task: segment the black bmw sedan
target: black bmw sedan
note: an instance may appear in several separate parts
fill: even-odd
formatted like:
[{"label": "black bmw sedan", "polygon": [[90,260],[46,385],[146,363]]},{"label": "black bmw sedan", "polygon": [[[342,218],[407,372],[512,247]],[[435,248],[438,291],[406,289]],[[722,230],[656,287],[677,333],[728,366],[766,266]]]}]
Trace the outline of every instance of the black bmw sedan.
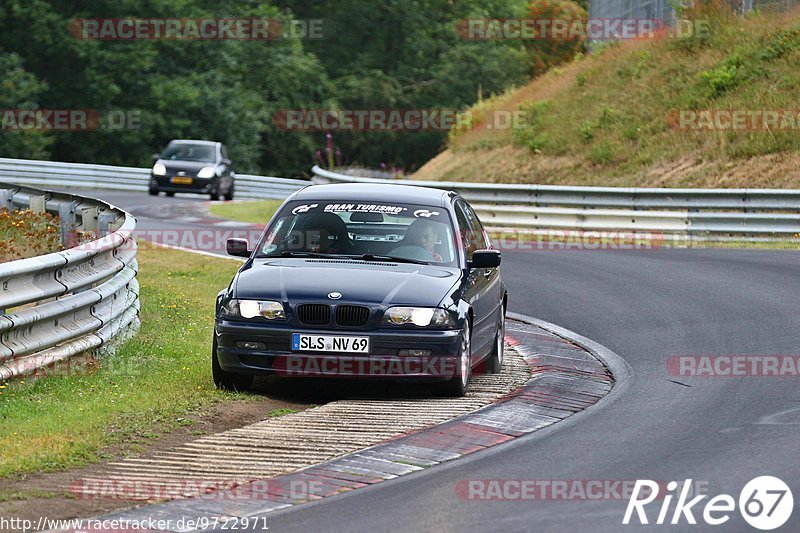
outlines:
[{"label": "black bmw sedan", "polygon": [[186,192],[207,194],[214,200],[223,198],[227,200],[233,200],[235,174],[225,146],[218,142],[191,140],[172,140],[161,153],[153,156],[156,161],[151,171],[149,194],[156,195],[162,191],[171,196],[178,192]]},{"label": "black bmw sedan", "polygon": [[453,191],[396,185],[311,185],[291,195],[271,219],[254,250],[249,250],[247,240],[229,239],[227,253],[248,258],[225,290],[217,297],[212,362],[213,379],[219,388],[241,390],[248,388],[258,374],[430,380],[445,395],[465,395],[474,366],[481,364],[490,372],[499,372],[503,361],[503,344],[507,291],[500,272],[501,253],[493,249],[473,208]]}]

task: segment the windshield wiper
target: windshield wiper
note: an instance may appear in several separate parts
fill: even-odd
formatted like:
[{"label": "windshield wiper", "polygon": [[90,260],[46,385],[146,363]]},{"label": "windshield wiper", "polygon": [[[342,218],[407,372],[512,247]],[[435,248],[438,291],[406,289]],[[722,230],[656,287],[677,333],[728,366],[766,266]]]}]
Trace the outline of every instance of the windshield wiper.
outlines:
[{"label": "windshield wiper", "polygon": [[353,256],[354,258],[359,259],[366,261],[396,262],[417,264],[426,265],[430,263],[428,261],[418,260],[409,258],[393,256],[381,255],[376,255],[367,253],[359,256]]},{"label": "windshield wiper", "polygon": [[286,250],[281,253],[281,257],[301,257],[324,258],[345,259],[350,258],[350,256],[342,254],[325,253],[321,252],[299,251],[294,251]]}]

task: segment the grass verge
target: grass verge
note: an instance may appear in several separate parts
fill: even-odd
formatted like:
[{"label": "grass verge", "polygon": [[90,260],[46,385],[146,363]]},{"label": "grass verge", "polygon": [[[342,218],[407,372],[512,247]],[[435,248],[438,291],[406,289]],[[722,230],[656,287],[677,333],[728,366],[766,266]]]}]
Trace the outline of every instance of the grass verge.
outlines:
[{"label": "grass verge", "polygon": [[266,224],[277,209],[283,202],[279,200],[257,200],[253,201],[229,202],[224,203],[214,204],[210,205],[210,213],[219,217],[247,223]]},{"label": "grass verge", "polygon": [[0,477],[8,477],[30,472],[64,470],[104,459],[102,449],[113,444],[151,438],[181,425],[186,413],[225,400],[246,400],[248,395],[224,393],[216,390],[211,380],[209,359],[213,327],[213,308],[217,292],[228,284],[240,263],[172,250],[148,247],[144,243],[138,254],[142,325],[139,334],[122,345],[115,355],[104,358],[94,371],[62,372],[43,378],[0,383]]}]

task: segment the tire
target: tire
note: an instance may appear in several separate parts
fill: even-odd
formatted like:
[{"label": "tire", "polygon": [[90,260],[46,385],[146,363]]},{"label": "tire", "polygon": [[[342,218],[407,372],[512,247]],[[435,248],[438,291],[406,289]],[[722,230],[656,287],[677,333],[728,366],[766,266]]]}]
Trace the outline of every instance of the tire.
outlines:
[{"label": "tire", "polygon": [[215,387],[221,390],[235,391],[242,392],[248,390],[252,385],[254,378],[252,375],[238,374],[225,371],[220,367],[217,355],[217,343],[215,338],[213,342],[212,357],[212,374]]},{"label": "tire", "polygon": [[465,321],[464,332],[463,330],[458,369],[458,374],[451,379],[441,385],[440,390],[442,395],[450,397],[462,397],[466,394],[471,376],[472,371],[471,364],[471,327],[469,321]]},{"label": "tire", "polygon": [[232,201],[234,196],[234,187],[235,186],[231,185],[229,190],[224,196],[224,200],[228,201]]},{"label": "tire", "polygon": [[165,193],[167,197],[173,197],[175,196],[175,192],[170,192],[172,191]]},{"label": "tire", "polygon": [[500,322],[496,336],[494,347],[486,363],[486,369],[488,373],[496,374],[501,372],[504,356],[504,344],[505,322],[505,309],[501,306],[501,317]]},{"label": "tire", "polygon": [[220,200],[221,196],[220,192],[221,190],[220,183],[216,183],[216,185],[213,185],[210,193],[209,194],[210,200],[214,201],[216,200]]},{"label": "tire", "polygon": [[149,195],[153,196],[157,196],[159,194],[159,190],[158,189],[150,188],[148,191]]}]

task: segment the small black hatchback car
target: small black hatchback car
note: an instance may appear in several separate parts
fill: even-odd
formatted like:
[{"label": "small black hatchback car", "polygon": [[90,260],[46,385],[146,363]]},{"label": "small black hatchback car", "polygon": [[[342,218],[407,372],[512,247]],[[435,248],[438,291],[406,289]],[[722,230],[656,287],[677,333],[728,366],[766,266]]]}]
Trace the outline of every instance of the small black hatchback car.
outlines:
[{"label": "small black hatchback car", "polygon": [[248,258],[230,283],[217,297],[212,362],[214,382],[219,388],[246,390],[258,374],[430,380],[446,395],[460,396],[466,393],[474,366],[481,364],[490,372],[499,372],[503,361],[503,345],[507,291],[500,272],[501,253],[493,248],[473,208],[454,192],[430,188],[375,184],[311,185],[291,195],[273,216],[252,252],[245,240],[229,239],[227,253]]},{"label": "small black hatchback car", "polygon": [[155,163],[151,171],[149,186],[149,195],[156,195],[162,191],[171,196],[178,192],[185,192],[207,194],[214,200],[223,198],[227,200],[233,200],[235,174],[225,146],[218,142],[194,140],[171,140],[160,154],[154,154]]}]

